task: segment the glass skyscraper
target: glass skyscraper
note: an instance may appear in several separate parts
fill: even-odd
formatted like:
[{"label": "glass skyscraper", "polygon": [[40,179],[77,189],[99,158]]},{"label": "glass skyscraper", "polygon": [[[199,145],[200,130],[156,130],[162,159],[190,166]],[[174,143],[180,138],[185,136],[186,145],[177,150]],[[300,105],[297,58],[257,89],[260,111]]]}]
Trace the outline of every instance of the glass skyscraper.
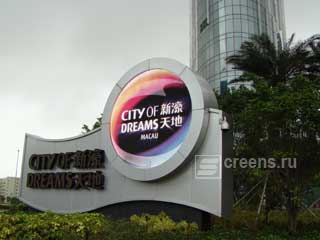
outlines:
[{"label": "glass skyscraper", "polygon": [[233,70],[231,65],[226,63],[225,59],[229,56],[234,54],[240,49],[241,43],[247,40],[254,34],[267,33],[271,40],[275,43],[277,47],[281,47],[283,43],[286,39],[285,26],[284,5],[283,0],[191,0],[191,68],[207,79],[212,87],[219,92],[226,90],[227,87],[237,87],[237,84],[227,84],[232,80],[241,75],[241,72]]}]

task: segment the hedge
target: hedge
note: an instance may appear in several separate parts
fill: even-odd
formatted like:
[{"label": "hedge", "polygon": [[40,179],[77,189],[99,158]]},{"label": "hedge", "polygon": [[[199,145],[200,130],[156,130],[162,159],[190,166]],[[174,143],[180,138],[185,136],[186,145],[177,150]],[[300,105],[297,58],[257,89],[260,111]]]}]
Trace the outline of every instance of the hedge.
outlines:
[{"label": "hedge", "polygon": [[270,217],[270,224],[266,225],[261,222],[257,228],[253,227],[253,219],[255,219],[255,215],[253,211],[236,211],[233,217],[229,220],[225,220],[217,219],[212,230],[205,232],[198,231],[198,226],[194,223],[188,223],[185,221],[176,222],[163,213],[156,215],[143,214],[140,216],[134,215],[128,220],[112,220],[102,215],[94,213],[61,215],[48,212],[42,213],[30,213],[0,214],[0,239],[35,240],[41,239],[48,240],[88,239],[97,240],[173,240],[233,240],[285,240],[289,239],[310,240],[320,240],[320,220],[315,219],[309,213],[303,213],[299,218],[299,231],[296,236],[290,236],[285,228],[285,217],[281,211],[272,213]]}]

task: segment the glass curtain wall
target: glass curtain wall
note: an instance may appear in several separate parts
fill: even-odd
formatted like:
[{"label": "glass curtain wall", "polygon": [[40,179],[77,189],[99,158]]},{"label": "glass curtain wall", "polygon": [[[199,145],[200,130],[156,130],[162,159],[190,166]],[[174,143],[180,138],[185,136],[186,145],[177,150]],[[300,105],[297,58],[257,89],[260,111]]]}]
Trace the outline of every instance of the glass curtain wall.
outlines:
[{"label": "glass curtain wall", "polygon": [[240,48],[241,44],[254,34],[267,33],[272,41],[276,43],[278,47],[281,47],[283,38],[285,40],[285,29],[283,5],[283,0],[192,0],[191,6],[192,10],[191,18],[191,67],[202,75],[217,92],[225,91],[227,87],[238,87],[239,84],[229,84],[227,83],[243,74],[239,71],[235,71],[230,64],[226,64],[225,59],[229,56],[235,54]]}]

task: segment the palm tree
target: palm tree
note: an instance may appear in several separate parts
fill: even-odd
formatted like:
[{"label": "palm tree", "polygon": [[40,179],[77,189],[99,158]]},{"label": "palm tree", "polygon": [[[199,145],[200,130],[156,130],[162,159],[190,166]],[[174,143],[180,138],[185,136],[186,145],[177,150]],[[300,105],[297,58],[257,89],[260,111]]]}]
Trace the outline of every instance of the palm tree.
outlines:
[{"label": "palm tree", "polygon": [[307,42],[308,47],[310,48],[313,53],[313,54],[310,59],[311,63],[313,63],[309,66],[312,68],[311,72],[315,72],[319,73],[316,75],[319,76],[320,62],[320,34],[316,35],[315,35],[309,39],[309,42]]},{"label": "palm tree", "polygon": [[[315,35],[305,41],[294,44],[293,42],[294,38],[294,33],[282,49],[277,49],[266,33],[261,35],[253,35],[250,40],[243,43],[239,51],[234,55],[227,58],[227,62],[233,65],[235,69],[254,74],[259,77],[266,79],[271,85],[275,85],[279,83],[287,84],[293,78],[299,75],[307,76],[310,78],[315,78],[320,76],[320,35]],[[234,81],[244,81],[241,78]]]}]

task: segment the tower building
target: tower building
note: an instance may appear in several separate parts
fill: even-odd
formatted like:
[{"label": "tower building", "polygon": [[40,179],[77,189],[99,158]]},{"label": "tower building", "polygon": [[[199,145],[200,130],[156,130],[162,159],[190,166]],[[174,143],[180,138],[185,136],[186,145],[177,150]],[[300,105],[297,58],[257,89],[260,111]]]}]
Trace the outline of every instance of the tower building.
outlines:
[{"label": "tower building", "polygon": [[251,35],[266,33],[277,47],[281,47],[286,38],[285,26],[284,5],[283,0],[191,0],[191,68],[196,71],[209,82],[212,88],[219,92],[225,91],[227,87],[237,87],[237,83],[227,84],[232,80],[240,76],[243,72],[234,70],[230,64],[226,64],[225,59],[229,56],[235,54],[243,42],[249,39]]}]

